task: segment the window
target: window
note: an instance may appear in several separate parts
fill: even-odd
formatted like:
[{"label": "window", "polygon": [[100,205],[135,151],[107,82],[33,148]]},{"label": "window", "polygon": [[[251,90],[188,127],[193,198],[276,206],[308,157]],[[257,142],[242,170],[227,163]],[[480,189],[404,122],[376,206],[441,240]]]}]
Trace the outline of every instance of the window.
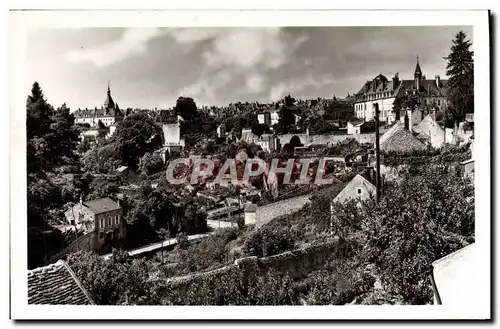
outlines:
[{"label": "window", "polygon": [[107,218],[108,226],[111,226],[112,225],[111,221],[111,217],[109,217]]},{"label": "window", "polygon": [[103,229],[104,227],[104,220],[102,217],[100,220],[100,228]]},{"label": "window", "polygon": [[115,224],[118,225],[119,223],[119,217],[117,214],[115,217]]},{"label": "window", "polygon": [[441,104],[441,100],[438,100],[437,103],[439,107]]},{"label": "window", "polygon": [[361,195],[362,193],[362,189],[361,188],[357,188],[357,195]]}]

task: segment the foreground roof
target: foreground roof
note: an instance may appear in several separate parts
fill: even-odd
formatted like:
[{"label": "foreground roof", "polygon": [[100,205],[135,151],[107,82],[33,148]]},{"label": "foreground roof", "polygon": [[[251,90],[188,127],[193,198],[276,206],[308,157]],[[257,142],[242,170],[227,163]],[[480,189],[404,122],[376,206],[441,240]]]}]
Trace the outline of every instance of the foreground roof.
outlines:
[{"label": "foreground roof", "polygon": [[85,206],[92,212],[96,214],[122,209],[121,208],[118,203],[107,197],[105,198],[97,199],[85,202],[82,204]]},{"label": "foreground roof", "polygon": [[28,304],[72,305],[89,305],[94,304],[88,294],[67,263],[61,260],[57,262],[44,267],[37,268],[28,272]]},{"label": "foreground roof", "polygon": [[477,280],[475,279],[477,270],[476,266],[476,243],[471,244],[448,255],[432,263],[433,269],[433,273],[436,285],[437,291],[443,305],[450,305],[455,304],[460,305],[469,304],[477,299],[475,295],[477,293],[476,288]]}]

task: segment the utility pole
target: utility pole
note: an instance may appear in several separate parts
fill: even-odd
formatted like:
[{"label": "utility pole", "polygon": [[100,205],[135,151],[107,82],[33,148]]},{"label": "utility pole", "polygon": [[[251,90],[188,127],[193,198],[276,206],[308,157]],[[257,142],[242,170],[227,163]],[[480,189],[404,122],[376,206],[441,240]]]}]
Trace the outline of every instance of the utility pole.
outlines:
[{"label": "utility pole", "polygon": [[380,198],[380,145],[379,141],[380,137],[379,130],[379,105],[378,103],[374,103],[375,111],[375,143],[376,165],[376,199],[377,203],[379,202]]}]

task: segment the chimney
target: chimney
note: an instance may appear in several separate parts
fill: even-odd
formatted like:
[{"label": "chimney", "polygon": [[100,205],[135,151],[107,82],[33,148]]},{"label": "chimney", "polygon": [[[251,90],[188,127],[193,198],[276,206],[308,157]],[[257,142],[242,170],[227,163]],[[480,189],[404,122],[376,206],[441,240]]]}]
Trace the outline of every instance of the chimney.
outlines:
[{"label": "chimney", "polygon": [[406,117],[408,118],[407,129],[408,130],[411,132],[412,130],[412,113],[411,109],[408,109],[406,114],[405,121],[405,127],[406,125]]},{"label": "chimney", "polygon": [[439,75],[435,75],[435,77],[436,87],[438,87],[439,89],[440,85],[440,77]]},{"label": "chimney", "polygon": [[430,114],[434,121],[436,120],[436,110],[437,109],[433,108],[430,110]]},{"label": "chimney", "polygon": [[393,85],[393,89],[396,89],[399,85],[399,75],[397,72],[393,78],[392,77]]}]

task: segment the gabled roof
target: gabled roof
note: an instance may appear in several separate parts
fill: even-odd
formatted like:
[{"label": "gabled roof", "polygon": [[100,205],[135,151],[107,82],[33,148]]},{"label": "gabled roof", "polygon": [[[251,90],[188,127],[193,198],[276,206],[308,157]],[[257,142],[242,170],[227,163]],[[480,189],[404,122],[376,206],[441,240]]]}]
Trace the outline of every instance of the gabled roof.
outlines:
[{"label": "gabled roof", "polygon": [[406,152],[416,150],[422,150],[427,147],[419,140],[409,131],[405,129],[399,129],[381,143],[380,144],[380,150],[387,152],[393,151],[402,152]]},{"label": "gabled roof", "polygon": [[[376,189],[375,185],[373,184],[367,179],[360,174],[357,174],[344,188],[333,200],[333,202],[344,202],[350,199],[354,199],[358,197],[357,193],[357,189],[360,188],[364,189],[366,191],[364,193],[368,192],[370,194],[375,193]],[[363,194],[361,198],[368,198],[368,195]]]},{"label": "gabled roof", "polygon": [[415,133],[429,135],[429,133],[433,133],[438,132],[442,134],[445,132],[443,128],[435,121],[431,115],[427,115],[418,125],[413,127],[413,130]]},{"label": "gabled roof", "polygon": [[128,166],[120,166],[117,170],[117,172],[121,172],[120,173],[128,169]]},{"label": "gabled roof", "polygon": [[118,203],[107,197],[105,198],[97,199],[85,202],[82,204],[85,206],[92,212],[95,214],[98,214],[107,212],[121,209],[121,208]]},{"label": "gabled roof", "polygon": [[90,297],[67,263],[61,260],[57,262],[47,266],[28,271],[28,304],[72,305],[89,305],[94,304]]}]

